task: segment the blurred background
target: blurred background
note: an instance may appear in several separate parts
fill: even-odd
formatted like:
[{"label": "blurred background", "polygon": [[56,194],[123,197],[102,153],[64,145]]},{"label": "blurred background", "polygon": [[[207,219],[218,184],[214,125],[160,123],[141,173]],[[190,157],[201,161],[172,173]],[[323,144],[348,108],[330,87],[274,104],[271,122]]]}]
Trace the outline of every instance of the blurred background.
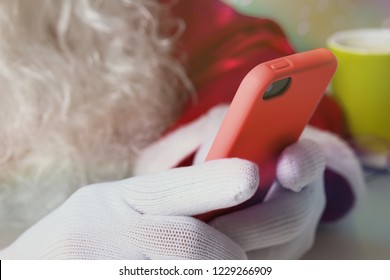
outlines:
[{"label": "blurred background", "polygon": [[288,0],[223,0],[227,3],[242,13],[247,15],[270,18],[276,21],[283,29],[297,51],[302,51],[318,47],[325,46],[327,37],[334,32],[341,30],[356,28],[381,27],[390,28],[390,0]]}]

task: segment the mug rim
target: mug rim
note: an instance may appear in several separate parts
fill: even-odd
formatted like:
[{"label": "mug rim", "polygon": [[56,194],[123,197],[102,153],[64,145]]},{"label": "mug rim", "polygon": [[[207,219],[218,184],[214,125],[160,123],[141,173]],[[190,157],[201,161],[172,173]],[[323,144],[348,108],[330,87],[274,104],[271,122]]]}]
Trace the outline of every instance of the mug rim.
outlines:
[{"label": "mug rim", "polygon": [[350,53],[366,55],[390,55],[390,43],[389,45],[379,49],[375,49],[367,47],[353,46],[350,44],[343,44],[342,42],[347,39],[351,38],[366,37],[374,35],[386,36],[383,38],[388,38],[389,42],[390,42],[390,28],[363,28],[361,29],[354,29],[339,31],[335,33],[328,37],[327,42],[327,46],[332,49],[343,52]]}]

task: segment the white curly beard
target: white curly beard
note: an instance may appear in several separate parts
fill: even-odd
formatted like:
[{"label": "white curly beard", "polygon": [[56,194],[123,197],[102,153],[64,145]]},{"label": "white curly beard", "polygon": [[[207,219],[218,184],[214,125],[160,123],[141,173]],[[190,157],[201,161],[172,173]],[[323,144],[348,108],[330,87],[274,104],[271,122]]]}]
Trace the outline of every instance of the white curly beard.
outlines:
[{"label": "white curly beard", "polygon": [[0,248],[12,241],[18,234],[62,202],[79,187],[95,182],[113,180],[131,176],[132,161],[138,150],[157,138],[179,113],[184,99],[188,94],[188,82],[181,64],[172,56],[176,33],[171,31],[181,25],[179,21],[169,17],[168,7],[153,0],[92,1],[51,0],[5,0],[0,2],[0,216]]}]

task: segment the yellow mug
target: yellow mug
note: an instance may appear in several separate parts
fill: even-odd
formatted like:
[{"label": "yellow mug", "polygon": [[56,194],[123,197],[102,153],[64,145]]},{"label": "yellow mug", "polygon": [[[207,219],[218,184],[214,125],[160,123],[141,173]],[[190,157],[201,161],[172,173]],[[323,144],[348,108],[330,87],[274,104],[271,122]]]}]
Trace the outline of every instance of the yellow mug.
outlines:
[{"label": "yellow mug", "polygon": [[390,144],[390,29],[381,29],[359,29],[337,32],[330,37],[327,42],[329,49],[335,54],[338,59],[338,69],[332,81],[332,89],[333,95],[340,105],[345,113],[347,124],[353,138],[358,139],[362,136],[365,140],[368,136]]}]

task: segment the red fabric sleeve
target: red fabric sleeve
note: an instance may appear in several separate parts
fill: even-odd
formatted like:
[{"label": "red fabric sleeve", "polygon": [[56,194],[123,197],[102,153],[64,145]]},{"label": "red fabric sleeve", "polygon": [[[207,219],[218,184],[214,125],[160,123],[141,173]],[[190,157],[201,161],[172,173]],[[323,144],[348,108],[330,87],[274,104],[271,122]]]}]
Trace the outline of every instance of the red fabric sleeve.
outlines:
[{"label": "red fabric sleeve", "polygon": [[[241,15],[229,6],[218,0],[205,0],[189,1],[181,0],[174,7],[174,14],[185,21],[186,27],[180,46],[182,51],[187,54],[187,68],[189,76],[196,89],[196,101],[191,100],[187,106],[184,114],[171,129],[174,129],[197,118],[214,106],[221,103],[230,103],[243,77],[254,67],[263,62],[280,57],[293,54],[294,50],[288,41],[286,36],[280,27],[274,22],[268,19],[257,18]],[[337,104],[329,97],[325,95],[311,122],[312,125],[329,130],[340,135],[345,135],[345,129],[341,111]]]}]

